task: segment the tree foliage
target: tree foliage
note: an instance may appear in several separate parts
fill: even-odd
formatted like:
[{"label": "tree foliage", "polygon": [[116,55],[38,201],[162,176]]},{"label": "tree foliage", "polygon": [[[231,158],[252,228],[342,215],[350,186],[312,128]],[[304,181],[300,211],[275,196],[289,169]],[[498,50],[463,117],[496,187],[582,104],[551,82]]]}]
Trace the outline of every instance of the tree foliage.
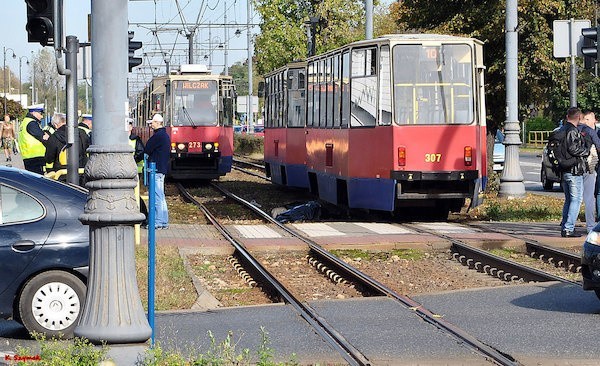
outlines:
[{"label": "tree foliage", "polygon": [[256,0],[255,7],[262,20],[260,27],[261,32],[256,38],[255,45],[255,51],[258,73],[262,75],[286,64],[294,60],[303,59],[307,56],[307,33],[305,23],[311,17],[320,17],[315,45],[317,53],[323,52],[364,37],[364,2],[356,0]]},{"label": "tree foliage", "polygon": [[[553,21],[559,19],[592,19],[594,2],[590,0],[521,0],[518,6],[518,24],[519,44],[518,65],[520,118],[525,118],[532,109],[554,117],[563,113],[568,102],[568,92],[569,64],[565,60],[553,58],[553,36],[552,29]],[[470,1],[448,0],[405,0],[391,5],[390,11],[399,30],[451,34],[477,38],[485,42],[484,51],[484,61],[487,67],[486,82],[488,115],[492,127],[499,126],[504,122],[505,116],[505,1],[495,0]]]}]

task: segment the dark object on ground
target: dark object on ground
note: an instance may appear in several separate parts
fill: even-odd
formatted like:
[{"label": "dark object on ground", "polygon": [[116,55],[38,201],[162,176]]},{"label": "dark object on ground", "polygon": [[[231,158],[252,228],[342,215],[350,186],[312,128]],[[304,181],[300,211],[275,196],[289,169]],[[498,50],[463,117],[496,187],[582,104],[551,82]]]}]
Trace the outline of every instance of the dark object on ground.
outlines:
[{"label": "dark object on ground", "polygon": [[319,219],[321,214],[321,205],[315,201],[311,201],[304,204],[297,205],[277,215],[275,218],[278,222],[285,223],[299,221],[304,221],[316,219]]}]

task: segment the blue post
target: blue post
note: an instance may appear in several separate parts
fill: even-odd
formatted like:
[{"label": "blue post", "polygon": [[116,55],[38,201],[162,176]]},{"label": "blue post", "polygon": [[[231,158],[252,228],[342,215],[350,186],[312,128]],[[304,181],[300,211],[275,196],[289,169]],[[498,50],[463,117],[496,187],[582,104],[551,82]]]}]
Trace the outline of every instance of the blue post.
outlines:
[{"label": "blue post", "polygon": [[151,347],[154,347],[155,337],[155,329],[154,325],[155,315],[155,246],[155,208],[156,204],[155,189],[156,162],[150,162],[148,171],[149,175],[148,180],[149,197],[148,214],[148,295],[148,319],[150,327],[152,331],[151,336]]}]

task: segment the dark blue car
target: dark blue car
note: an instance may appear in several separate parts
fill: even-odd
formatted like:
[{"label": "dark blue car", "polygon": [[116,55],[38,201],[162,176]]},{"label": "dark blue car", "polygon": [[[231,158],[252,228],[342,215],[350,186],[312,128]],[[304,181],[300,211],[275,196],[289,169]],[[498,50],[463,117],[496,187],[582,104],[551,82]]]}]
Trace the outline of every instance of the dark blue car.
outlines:
[{"label": "dark blue car", "polygon": [[590,231],[583,246],[582,259],[581,263],[582,265],[581,271],[583,279],[583,290],[594,290],[598,298],[600,298],[600,223],[591,231]]},{"label": "dark blue car", "polygon": [[22,170],[0,166],[0,317],[6,319],[12,318],[21,323],[30,331],[43,333],[50,337],[55,336],[70,337],[79,319],[85,299],[89,257],[89,229],[78,220],[87,198],[87,191],[75,186],[71,186]]}]

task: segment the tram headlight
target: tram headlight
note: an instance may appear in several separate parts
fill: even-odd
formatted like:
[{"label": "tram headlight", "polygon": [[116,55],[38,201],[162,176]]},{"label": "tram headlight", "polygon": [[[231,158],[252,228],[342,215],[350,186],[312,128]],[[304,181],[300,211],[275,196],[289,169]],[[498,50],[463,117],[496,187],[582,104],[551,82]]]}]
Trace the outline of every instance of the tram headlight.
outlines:
[{"label": "tram headlight", "polygon": [[184,143],[179,143],[177,146],[178,149],[181,150],[185,150],[186,146]]},{"label": "tram headlight", "polygon": [[213,146],[212,143],[205,143],[204,148],[206,150],[212,150]]}]

